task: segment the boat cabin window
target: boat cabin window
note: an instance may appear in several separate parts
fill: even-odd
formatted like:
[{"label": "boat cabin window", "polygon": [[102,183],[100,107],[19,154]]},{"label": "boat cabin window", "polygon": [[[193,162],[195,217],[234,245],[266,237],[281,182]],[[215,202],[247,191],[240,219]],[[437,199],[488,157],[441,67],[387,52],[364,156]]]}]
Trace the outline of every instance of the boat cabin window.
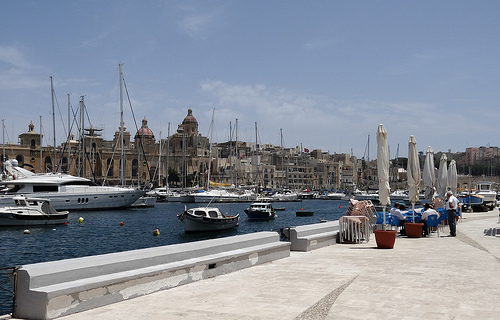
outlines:
[{"label": "boat cabin window", "polygon": [[208,212],[210,217],[215,218],[219,217],[218,216],[217,212],[212,210],[211,210]]},{"label": "boat cabin window", "polygon": [[40,185],[38,186],[34,185],[33,188],[33,192],[57,192],[58,190],[58,186],[56,185]]},{"label": "boat cabin window", "polygon": [[194,215],[199,216],[205,216],[205,212],[203,211],[194,211]]},{"label": "boat cabin window", "polygon": [[18,199],[20,200],[15,200],[15,204],[19,206],[27,206],[26,201],[23,199]]},{"label": "boat cabin window", "polygon": [[33,200],[28,200],[28,202],[27,200],[28,204],[32,206],[36,206],[37,205],[37,201]]}]

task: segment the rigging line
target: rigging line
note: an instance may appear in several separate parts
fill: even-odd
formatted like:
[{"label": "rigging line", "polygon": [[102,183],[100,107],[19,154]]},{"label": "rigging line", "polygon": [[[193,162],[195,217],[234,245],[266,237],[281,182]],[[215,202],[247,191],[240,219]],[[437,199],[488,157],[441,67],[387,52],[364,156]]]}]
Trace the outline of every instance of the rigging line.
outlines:
[{"label": "rigging line", "polygon": [[66,132],[66,128],[62,115],[59,104],[57,98],[57,96],[55,92],[55,89],[53,89],[54,93],[54,96],[57,107],[58,112],[59,110],[59,114],[62,124],[63,124],[63,128],[65,136],[67,136],[68,133]]},{"label": "rigging line", "polygon": [[[59,169],[59,167],[62,167],[62,161],[66,150],[68,145],[68,143],[65,143],[63,149],[59,158],[58,164],[56,168],[56,173]],[[71,125],[69,132],[71,132],[71,130],[76,121],[76,119],[75,118]],[[68,159],[68,167],[67,169],[69,173],[70,163],[70,159]],[[69,138],[70,134],[68,134],[66,140],[67,142],[70,141]]]},{"label": "rigging line", "polygon": [[[135,114],[132,107],[131,101],[126,83],[125,84],[125,80],[123,77],[123,83],[131,111],[134,122],[136,128],[136,132],[140,131],[139,130],[138,128],[136,119]],[[144,156],[144,160],[146,163],[147,172],[150,173],[150,169],[149,164],[147,160],[146,154],[144,148],[142,137],[139,139],[139,143],[141,147],[143,158]],[[151,176],[152,175],[148,174],[150,181],[149,179],[149,183],[152,183]]]},{"label": "rigging line", "polygon": [[102,185],[104,186],[106,182],[108,175],[109,177],[109,172],[112,166],[113,166],[114,158],[116,151],[118,147],[118,143],[120,142],[120,139],[116,139],[115,144],[113,147],[113,152],[110,159],[112,160],[110,162],[105,165],[107,165],[106,172],[105,176],[104,177]]},{"label": "rigging line", "polygon": [[[13,148],[13,144],[11,143],[9,143],[9,148],[11,152],[11,156],[14,157],[15,157],[15,153]],[[5,133],[7,136],[7,141],[10,141],[10,138],[8,133],[5,129],[5,124],[3,124],[3,129]]]}]

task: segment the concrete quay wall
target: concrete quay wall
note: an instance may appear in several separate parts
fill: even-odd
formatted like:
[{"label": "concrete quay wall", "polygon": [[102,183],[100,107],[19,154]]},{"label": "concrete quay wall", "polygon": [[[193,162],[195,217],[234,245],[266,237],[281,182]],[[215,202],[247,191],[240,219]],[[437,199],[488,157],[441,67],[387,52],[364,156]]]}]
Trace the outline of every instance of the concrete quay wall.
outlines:
[{"label": "concrete quay wall", "polygon": [[250,234],[137,250],[71,259],[26,265],[19,268],[16,289],[16,305],[13,316],[17,318],[30,319],[50,319],[91,309],[200,280],[224,274],[290,256],[290,243],[280,241],[278,232],[258,232]]}]

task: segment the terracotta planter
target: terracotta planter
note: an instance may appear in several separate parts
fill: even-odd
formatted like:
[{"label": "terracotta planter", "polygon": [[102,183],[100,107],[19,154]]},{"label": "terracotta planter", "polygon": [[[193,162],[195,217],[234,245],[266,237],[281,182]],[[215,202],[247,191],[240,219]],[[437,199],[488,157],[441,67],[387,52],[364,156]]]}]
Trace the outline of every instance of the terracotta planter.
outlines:
[{"label": "terracotta planter", "polygon": [[406,233],[407,236],[411,238],[420,238],[422,235],[422,229],[424,224],[422,223],[411,223],[407,222],[404,226]]},{"label": "terracotta planter", "polygon": [[394,246],[395,241],[397,232],[397,230],[374,230],[375,237],[377,245],[378,248],[387,249],[392,249]]}]

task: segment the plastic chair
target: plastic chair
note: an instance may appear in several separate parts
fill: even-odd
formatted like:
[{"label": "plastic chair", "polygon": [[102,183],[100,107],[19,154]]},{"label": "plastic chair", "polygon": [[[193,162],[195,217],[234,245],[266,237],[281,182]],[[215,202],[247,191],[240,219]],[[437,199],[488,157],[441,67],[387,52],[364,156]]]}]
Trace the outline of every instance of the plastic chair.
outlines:
[{"label": "plastic chair", "polygon": [[[434,227],[436,228],[438,237],[439,237],[439,229],[438,216],[436,215],[429,215],[427,218],[427,220],[424,220],[425,228]],[[430,229],[429,231],[429,237],[430,235]]]},{"label": "plastic chair", "polygon": [[[377,215],[377,219],[376,224],[383,224],[383,212],[378,212]],[[386,224],[390,225],[391,223],[391,216],[387,211],[386,213]]]}]

